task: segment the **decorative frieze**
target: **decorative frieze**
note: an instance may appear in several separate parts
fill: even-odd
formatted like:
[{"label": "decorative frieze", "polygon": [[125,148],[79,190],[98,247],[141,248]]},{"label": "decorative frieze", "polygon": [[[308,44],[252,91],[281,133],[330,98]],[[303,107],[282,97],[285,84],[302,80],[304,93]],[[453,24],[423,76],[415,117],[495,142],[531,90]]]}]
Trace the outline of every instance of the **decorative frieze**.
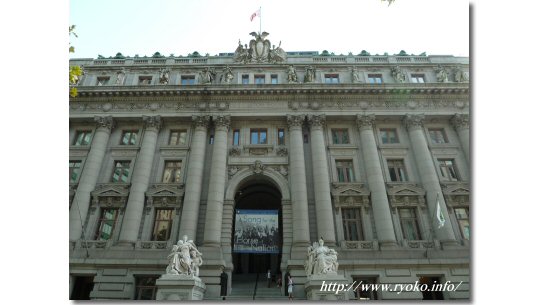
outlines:
[{"label": "decorative frieze", "polygon": [[348,207],[370,207],[370,202],[369,198],[370,196],[370,191],[366,188],[364,184],[360,183],[332,183],[331,194],[332,195],[335,208]]},{"label": "decorative frieze", "polygon": [[99,206],[109,208],[119,208],[121,211],[125,208],[127,201],[129,193],[129,184],[119,183],[106,183],[104,184],[98,184],[93,192],[91,192],[92,204],[94,207]]},{"label": "decorative frieze", "polygon": [[464,182],[441,182],[441,186],[445,201],[448,206],[453,208],[456,207],[468,207],[470,204],[470,188],[468,183]]},{"label": "decorative frieze", "polygon": [[387,192],[390,204],[393,208],[411,206],[416,206],[425,207],[426,202],[425,197],[425,190],[416,184],[410,183],[387,183]]}]

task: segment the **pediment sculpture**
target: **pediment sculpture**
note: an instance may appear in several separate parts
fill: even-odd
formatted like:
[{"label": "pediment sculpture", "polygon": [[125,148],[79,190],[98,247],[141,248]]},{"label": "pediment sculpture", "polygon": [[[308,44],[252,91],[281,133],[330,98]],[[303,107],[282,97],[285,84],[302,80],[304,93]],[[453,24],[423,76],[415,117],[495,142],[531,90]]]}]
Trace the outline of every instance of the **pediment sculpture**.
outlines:
[{"label": "pediment sculpture", "polygon": [[337,274],[339,263],[338,265],[337,258],[337,252],[333,249],[331,249],[326,246],[324,246],[324,242],[322,238],[320,238],[319,242],[314,242],[313,245],[308,247],[307,252],[307,258],[304,265],[306,274],[307,276],[314,275]]},{"label": "pediment sculpture", "polygon": [[203,262],[202,257],[202,253],[199,252],[196,246],[192,240],[188,240],[187,235],[184,235],[182,240],[179,240],[177,244],[173,246],[171,253],[167,256],[169,263],[166,269],[166,274],[179,275],[190,275],[198,277],[199,275],[199,266],[201,266]]},{"label": "pediment sculpture", "polygon": [[277,63],[286,61],[287,55],[285,51],[281,47],[281,42],[276,49],[273,44],[271,49],[271,41],[265,38],[270,34],[265,31],[261,33],[251,32],[250,35],[254,37],[248,44],[243,45],[240,40],[234,54],[234,61],[244,63]]}]

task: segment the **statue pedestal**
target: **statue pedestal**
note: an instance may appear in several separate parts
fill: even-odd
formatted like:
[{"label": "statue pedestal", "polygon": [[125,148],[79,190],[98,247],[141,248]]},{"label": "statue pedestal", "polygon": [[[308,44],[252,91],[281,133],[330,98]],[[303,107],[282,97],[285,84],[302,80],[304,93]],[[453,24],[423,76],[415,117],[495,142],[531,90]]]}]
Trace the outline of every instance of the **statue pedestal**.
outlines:
[{"label": "statue pedestal", "polygon": [[200,278],[192,275],[184,275],[164,274],[156,281],[157,291],[156,300],[202,300],[206,289],[205,285]]},{"label": "statue pedestal", "polygon": [[[312,275],[308,276],[306,281],[304,285],[306,295],[308,300],[349,300],[349,296],[351,291],[347,291],[347,290],[351,284],[343,275],[333,274],[324,274],[322,275]],[[338,295],[336,293],[338,289]]]}]

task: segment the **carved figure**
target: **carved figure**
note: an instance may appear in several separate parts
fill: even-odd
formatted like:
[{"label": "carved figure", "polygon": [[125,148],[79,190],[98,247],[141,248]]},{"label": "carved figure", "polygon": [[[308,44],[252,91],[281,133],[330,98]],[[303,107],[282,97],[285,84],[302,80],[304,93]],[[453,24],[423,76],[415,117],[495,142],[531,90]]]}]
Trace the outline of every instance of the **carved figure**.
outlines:
[{"label": "carved figure", "polygon": [[361,83],[358,72],[355,68],[356,67],[352,67],[351,72],[352,78],[352,82],[355,83]]},{"label": "carved figure", "polygon": [[248,62],[249,58],[249,53],[245,44],[245,47],[244,48],[240,41],[239,39],[238,46],[235,51],[234,56],[234,61],[237,62],[245,63]]},{"label": "carved figure", "polygon": [[213,82],[216,73],[211,69],[207,67],[200,72],[199,73],[199,83],[202,84],[210,84]]},{"label": "carved figure", "polygon": [[168,84],[169,80],[169,70],[167,69],[161,69],[160,72],[159,83],[164,85]]},{"label": "carved figure", "polygon": [[166,274],[178,274],[191,275],[198,276],[199,272],[199,266],[202,265],[202,254],[198,250],[194,244],[192,240],[188,240],[188,236],[184,235],[183,240],[179,240],[177,244],[173,246],[171,253],[168,256],[169,263],[166,269]]},{"label": "carved figure", "polygon": [[202,254],[196,250],[191,250],[190,252],[192,260],[192,269],[193,275],[198,276],[199,276],[199,266],[201,266],[203,262],[202,258]]},{"label": "carved figure", "polygon": [[119,85],[117,86],[123,85],[125,78],[125,73],[123,69],[116,73],[116,81],[115,85]]},{"label": "carved figure", "polygon": [[293,65],[289,65],[287,70],[288,78],[288,83],[297,83],[297,74],[295,69]]},{"label": "carved figure", "polygon": [[269,61],[273,63],[282,62],[286,60],[287,58],[287,54],[281,47],[281,42],[279,42],[279,46],[275,49],[274,44],[272,50],[270,50],[269,55]]},{"label": "carved figure", "polygon": [[221,76],[220,82],[223,83],[227,84],[231,84],[234,78],[233,74],[230,67],[228,66],[226,66],[223,71],[223,73]]},{"label": "carved figure", "polygon": [[178,245],[173,245],[172,251],[171,252],[168,256],[169,263],[166,269],[166,274],[179,274],[179,254],[178,249],[179,249]]},{"label": "carved figure", "polygon": [[454,78],[455,82],[468,82],[469,80],[468,75],[460,68],[462,67],[456,67],[454,71]]},{"label": "carved figure", "polygon": [[405,74],[403,74],[400,67],[398,66],[391,68],[391,72],[394,79],[399,83],[403,83],[406,79]]},{"label": "carved figure", "polygon": [[266,32],[258,33],[252,32],[249,34],[255,38],[250,40],[249,44],[242,45],[239,39],[238,45],[234,53],[234,62],[248,63],[252,62],[257,63],[265,63],[269,62],[274,63],[286,61],[287,56],[286,52],[281,47],[281,42],[276,49],[274,45],[273,45],[271,50],[271,42],[266,37],[270,34]]},{"label": "carved figure", "polygon": [[437,82],[448,82],[448,73],[445,68],[439,65],[438,66],[436,70],[436,74]]},{"label": "carved figure", "polygon": [[324,245],[323,239],[321,238],[318,243],[314,242],[312,246],[309,246],[307,254],[307,260],[305,260],[305,271],[307,275],[332,274],[336,274],[338,270],[337,253],[334,249],[330,249]]},{"label": "carved figure", "polygon": [[306,73],[305,71],[304,81],[305,83],[309,83],[314,82],[315,78],[315,70],[312,66],[308,66],[307,68],[306,66]]}]

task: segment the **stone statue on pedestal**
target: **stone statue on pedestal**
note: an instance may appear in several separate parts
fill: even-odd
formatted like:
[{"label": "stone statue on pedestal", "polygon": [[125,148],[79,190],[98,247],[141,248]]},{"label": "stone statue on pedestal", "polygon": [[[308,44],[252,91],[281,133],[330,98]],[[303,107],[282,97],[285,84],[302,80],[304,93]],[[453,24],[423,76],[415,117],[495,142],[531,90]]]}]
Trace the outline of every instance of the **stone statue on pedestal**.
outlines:
[{"label": "stone statue on pedestal", "polygon": [[188,236],[184,235],[183,240],[179,240],[177,244],[173,246],[171,253],[168,256],[169,263],[166,269],[166,274],[175,274],[190,275],[199,276],[199,266],[202,265],[202,254],[198,250],[194,244],[192,240],[188,240]]},{"label": "stone statue on pedestal", "polygon": [[322,237],[318,242],[314,242],[313,245],[308,247],[307,253],[307,260],[305,260],[305,271],[307,276],[312,275],[333,274],[337,274],[339,263],[338,265],[337,258],[337,253],[334,249],[330,249],[324,245]]}]

